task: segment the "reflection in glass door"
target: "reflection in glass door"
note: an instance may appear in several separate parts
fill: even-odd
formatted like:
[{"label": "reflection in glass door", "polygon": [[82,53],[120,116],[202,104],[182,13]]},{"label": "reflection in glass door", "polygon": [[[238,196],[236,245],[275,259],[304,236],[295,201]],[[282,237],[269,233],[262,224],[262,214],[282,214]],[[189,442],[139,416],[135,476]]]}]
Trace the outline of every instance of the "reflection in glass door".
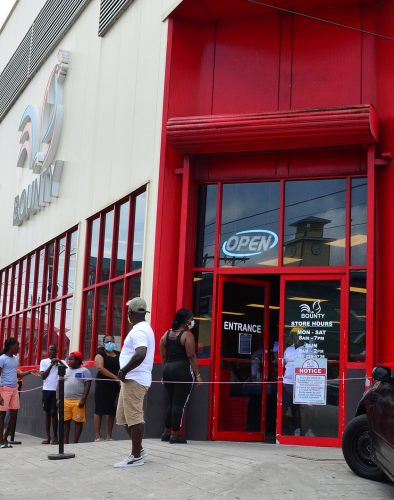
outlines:
[{"label": "reflection in glass door", "polygon": [[264,440],[265,427],[266,387],[262,382],[267,381],[268,369],[268,360],[267,349],[268,343],[269,283],[251,279],[221,276],[219,280],[218,323],[219,340],[216,353],[214,412],[214,439],[231,439]]},{"label": "reflection in glass door", "polygon": [[342,372],[340,360],[341,344],[341,290],[342,276],[316,276],[310,277],[284,278],[282,285],[282,303],[284,307],[282,314],[282,334],[280,340],[280,352],[283,380],[281,385],[278,406],[278,431],[282,436],[282,442],[287,442],[283,437],[300,437],[338,439],[342,388]]}]

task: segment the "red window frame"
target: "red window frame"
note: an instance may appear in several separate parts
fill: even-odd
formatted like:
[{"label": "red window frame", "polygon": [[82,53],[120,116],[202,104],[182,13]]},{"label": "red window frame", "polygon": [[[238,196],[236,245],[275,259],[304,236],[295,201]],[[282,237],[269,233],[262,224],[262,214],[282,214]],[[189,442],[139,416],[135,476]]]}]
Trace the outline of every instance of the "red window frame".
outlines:
[{"label": "red window frame", "polygon": [[[180,273],[184,279],[183,287],[179,278],[178,296],[178,305],[182,302],[192,304],[193,294],[192,284],[194,276],[199,273],[211,273],[213,277],[211,339],[210,357],[198,359],[200,365],[210,366],[215,377],[215,368],[214,363],[218,356],[219,345],[215,331],[218,303],[218,284],[220,276],[245,276],[257,274],[276,274],[282,277],[293,275],[305,276],[315,274],[324,274],[328,275],[343,274],[345,287],[347,291],[344,295],[344,303],[348,312],[349,294],[349,281],[351,271],[366,271],[368,285],[366,320],[367,327],[366,346],[367,355],[365,361],[348,361],[348,336],[344,339],[341,357],[346,369],[354,368],[366,370],[367,377],[371,374],[374,354],[372,350],[374,317],[371,308],[374,293],[370,283],[373,283],[374,263],[374,177],[373,162],[366,172],[343,175],[337,174],[314,177],[295,176],[283,178],[245,179],[207,180],[203,179],[193,185],[188,174],[190,165],[185,159],[184,165],[183,186],[184,192],[191,193],[189,200],[189,214],[194,220],[192,226],[195,230],[183,238],[192,244],[192,248],[196,249],[198,189],[202,185],[217,185],[215,244],[215,249],[213,266],[207,267],[196,267],[195,262],[195,253],[185,254],[186,266],[182,264]],[[340,179],[346,179],[346,236],[345,259],[343,266],[320,266],[316,267],[296,266],[283,266],[283,239],[285,202],[284,198],[285,190],[285,183],[300,180],[313,180]],[[251,267],[242,267],[226,268],[219,265],[222,195],[224,184],[232,183],[269,182],[276,181],[280,183],[280,208],[278,254],[278,266],[261,268]],[[357,178],[365,178],[368,184],[367,197],[367,260],[365,265],[351,265],[350,237],[351,233],[351,180]],[[213,389],[210,390],[209,422],[213,416],[214,409],[212,405]],[[348,333],[349,317],[344,317],[344,331]],[[183,267],[190,268],[190,273],[182,273]],[[212,424],[210,428],[210,436],[213,430]]]},{"label": "red window frame", "polygon": [[[133,257],[136,203],[138,196],[148,193],[145,186],[105,208],[88,219],[87,236],[86,240],[84,270],[82,305],[81,312],[81,334],[79,347],[86,361],[93,360],[96,354],[99,336],[106,333],[112,333],[112,328],[107,325],[113,325],[114,313],[114,288],[118,283],[122,283],[121,326],[120,336],[122,345],[127,330],[126,303],[132,296],[128,296],[128,287],[133,281],[141,283],[143,261],[138,269],[133,269]],[[123,273],[117,273],[116,268],[119,239],[119,231],[120,207],[128,201],[129,205],[125,268]],[[113,219],[112,236],[111,242],[109,275],[106,279],[102,279],[105,229],[106,215],[112,211],[114,215]],[[95,267],[95,278],[93,283],[89,283],[89,279],[93,222],[99,220],[97,256]],[[100,293],[107,288],[107,294],[105,318],[106,332],[98,331],[100,313],[99,309],[100,303]],[[89,327],[90,331],[87,335],[88,311],[88,301],[93,293],[93,303],[91,312],[91,323]],[[143,233],[145,236],[146,210],[147,202],[145,198],[144,229]],[[131,295],[138,296],[140,292],[140,287]]]},{"label": "red window frame", "polygon": [[[64,357],[68,349],[67,333],[66,329],[67,307],[73,299],[73,291],[68,291],[70,260],[73,255],[77,256],[77,238],[74,250],[71,246],[72,239],[78,237],[78,227],[75,226],[16,261],[0,271],[0,346],[8,338],[16,335],[20,343],[20,366],[35,366],[39,364],[41,358],[45,356],[51,343],[57,343],[59,355]],[[62,282],[60,291],[58,276],[59,252],[65,252]],[[50,289],[47,285],[49,265],[52,267],[52,277]],[[53,248],[52,263],[49,254],[49,248]],[[64,250],[60,246],[63,238],[65,242]],[[56,324],[56,308],[60,313]],[[34,266],[30,264],[34,257]],[[71,255],[72,250],[76,253]],[[58,337],[56,341],[55,333]]]},{"label": "red window frame", "polygon": [[[318,273],[346,273],[348,283],[350,271],[367,271],[367,264],[370,260],[372,234],[368,231],[367,258],[365,265],[351,265],[350,241],[351,205],[351,180],[358,178],[365,178],[368,183],[368,196],[371,196],[370,191],[374,190],[370,183],[370,175],[363,173],[344,176],[338,175],[325,176],[312,178],[296,177],[281,179],[251,179],[243,180],[239,179],[211,182],[200,182],[195,184],[194,194],[192,203],[195,231],[188,238],[194,238],[192,249],[196,247],[197,223],[198,188],[203,185],[217,185],[217,190],[214,265],[207,267],[195,267],[195,252],[189,254],[189,263],[191,271],[190,282],[197,273],[211,273],[213,280],[213,305],[212,316],[216,317],[216,298],[218,276],[223,275],[276,274],[280,275]],[[345,179],[346,183],[346,236],[345,259],[344,266],[324,266],[312,267],[283,265],[283,238],[285,205],[284,192],[286,182],[309,180],[325,180],[328,179]],[[278,254],[278,265],[270,267],[234,267],[230,268],[221,266],[219,261],[221,229],[221,214],[223,185],[233,183],[271,182],[274,181],[280,183],[280,208]],[[213,333],[214,321],[211,323],[211,346],[209,358],[199,358],[199,364],[208,364],[213,361],[214,342]],[[182,291],[187,303],[192,303],[192,288],[184,284]],[[365,361],[348,362],[349,367],[365,368]],[[370,203],[368,203],[368,214],[367,227],[369,227],[368,221],[371,217]]]}]

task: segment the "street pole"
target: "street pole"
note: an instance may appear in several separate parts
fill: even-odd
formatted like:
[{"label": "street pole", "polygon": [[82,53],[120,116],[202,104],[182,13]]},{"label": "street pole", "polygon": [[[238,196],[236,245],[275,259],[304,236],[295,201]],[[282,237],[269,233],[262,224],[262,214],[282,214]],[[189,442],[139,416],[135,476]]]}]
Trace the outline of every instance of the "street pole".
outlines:
[{"label": "street pole", "polygon": [[58,370],[59,380],[58,384],[59,402],[59,414],[58,425],[59,447],[59,454],[49,454],[48,457],[49,460],[61,460],[66,459],[75,458],[75,453],[64,453],[64,381],[66,370],[66,366],[59,362],[58,365]]}]

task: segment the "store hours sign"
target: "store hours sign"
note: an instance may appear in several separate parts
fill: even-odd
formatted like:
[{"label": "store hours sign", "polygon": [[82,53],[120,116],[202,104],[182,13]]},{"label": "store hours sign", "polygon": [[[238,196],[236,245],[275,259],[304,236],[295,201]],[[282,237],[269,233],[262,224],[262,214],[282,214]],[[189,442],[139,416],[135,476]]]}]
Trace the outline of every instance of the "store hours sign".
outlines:
[{"label": "store hours sign", "polygon": [[59,50],[58,55],[58,61],[52,72],[48,82],[44,97],[41,114],[35,106],[29,105],[23,113],[19,126],[21,147],[19,153],[17,163],[18,168],[29,168],[37,177],[14,198],[13,225],[20,226],[30,217],[34,215],[41,209],[51,203],[53,199],[59,197],[61,176],[64,164],[62,160],[55,159],[61,136],[63,120],[63,85],[68,72],[70,56],[70,52]]}]

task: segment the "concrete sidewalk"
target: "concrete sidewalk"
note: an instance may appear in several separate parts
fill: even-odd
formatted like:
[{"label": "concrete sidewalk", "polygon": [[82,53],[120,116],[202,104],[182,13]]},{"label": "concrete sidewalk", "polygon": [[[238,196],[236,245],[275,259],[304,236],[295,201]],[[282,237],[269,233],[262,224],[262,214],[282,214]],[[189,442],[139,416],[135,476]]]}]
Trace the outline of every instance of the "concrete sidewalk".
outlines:
[{"label": "concrete sidewalk", "polygon": [[267,499],[357,499],[370,498],[377,499],[394,499],[394,484],[377,483],[359,478],[349,470],[339,449],[284,446],[254,443],[214,442],[191,442],[186,445],[172,445],[155,440],[144,440],[144,447],[149,453],[144,466],[130,469],[114,469],[111,465],[127,456],[130,448],[128,441],[89,443],[67,446],[66,451],[76,452],[76,459],[50,462],[47,458],[48,453],[57,453],[57,447],[40,445],[41,440],[27,435],[17,434],[16,439],[23,441],[22,445],[0,451],[0,498],[24,500],[48,499],[52,498],[73,500],[122,499],[233,499],[238,500]]}]

